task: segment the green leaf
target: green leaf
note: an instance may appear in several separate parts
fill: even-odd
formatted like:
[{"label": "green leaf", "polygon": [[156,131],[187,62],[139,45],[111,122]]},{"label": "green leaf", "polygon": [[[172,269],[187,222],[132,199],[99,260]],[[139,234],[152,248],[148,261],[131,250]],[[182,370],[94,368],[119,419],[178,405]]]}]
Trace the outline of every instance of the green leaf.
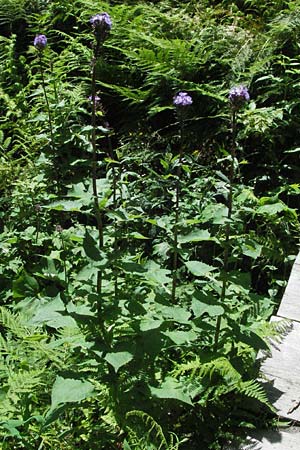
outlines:
[{"label": "green leaf", "polygon": [[90,382],[72,378],[64,378],[60,376],[57,376],[54,384],[52,389],[51,400],[51,410],[57,409],[55,408],[66,403],[74,403],[79,402],[93,395],[94,391],[94,386]]},{"label": "green leaf", "polygon": [[192,405],[191,399],[189,395],[185,391],[183,385],[175,379],[171,377],[167,377],[164,381],[159,388],[157,388],[150,386],[151,395],[158,398],[165,399],[175,399],[187,404]]},{"label": "green leaf", "polygon": [[148,269],[144,276],[149,281],[155,284],[163,285],[164,284],[171,282],[171,278],[168,275],[170,274],[170,270],[164,269],[161,268],[158,264],[153,261],[148,261],[148,262],[145,267]]},{"label": "green leaf", "polygon": [[257,208],[256,213],[260,214],[269,215],[274,215],[286,210],[287,209],[286,205],[280,202],[272,204],[266,204]]},{"label": "green leaf", "polygon": [[200,317],[204,314],[207,314],[212,317],[218,316],[224,314],[224,309],[222,305],[218,304],[214,296],[204,291],[195,290],[193,294],[192,303],[191,307],[196,319]]},{"label": "green leaf", "polygon": [[32,296],[30,297],[36,296],[39,291],[39,285],[35,278],[34,278],[28,274],[24,269],[21,274],[17,279],[13,281],[13,297],[16,298],[22,298]]},{"label": "green leaf", "polygon": [[107,353],[104,359],[111,365],[112,365],[116,373],[117,371],[118,373],[119,368],[125,365],[133,359],[133,354],[130,353],[126,351],[122,352],[117,352]]},{"label": "green leaf", "polygon": [[96,242],[92,236],[86,230],[85,236],[83,242],[83,247],[85,252],[88,257],[94,261],[101,261],[102,259],[100,252],[100,251]]},{"label": "green leaf", "polygon": [[196,230],[198,231],[194,231],[186,235],[179,235],[178,238],[178,242],[182,244],[183,243],[195,242],[206,241],[210,240],[210,236],[211,236],[208,230]]},{"label": "green leaf", "polygon": [[212,317],[219,316],[224,314],[224,309],[221,305],[204,303],[194,298],[193,297],[192,304],[192,310],[196,318],[200,317],[204,314],[206,313],[210,316]]},{"label": "green leaf", "polygon": [[163,321],[163,320],[156,319],[152,318],[142,318],[140,322],[140,330],[143,332],[148,331],[159,328],[162,325]]},{"label": "green leaf", "polygon": [[74,319],[68,315],[64,315],[59,312],[65,312],[65,306],[59,296],[54,299],[52,298],[45,302],[42,302],[36,311],[35,316],[31,319],[31,323],[37,325],[47,325],[51,327],[56,329],[64,327],[76,327],[76,323]]},{"label": "green leaf", "polygon": [[47,209],[61,211],[68,211],[79,212],[84,205],[84,203],[80,200],[60,200],[51,203],[46,206]]},{"label": "green leaf", "polygon": [[242,245],[242,250],[243,254],[250,257],[254,259],[258,258],[261,254],[261,253],[263,246],[251,239],[246,239],[246,240]]},{"label": "green leaf", "polygon": [[145,240],[149,239],[149,238],[145,236],[138,232],[133,232],[129,234],[129,237],[135,239],[140,239]]},{"label": "green leaf", "polygon": [[146,272],[146,269],[140,264],[132,262],[128,262],[124,261],[126,262],[122,262],[117,266],[120,268],[125,272],[132,273],[139,273],[141,274]]},{"label": "green leaf", "polygon": [[214,267],[202,262],[198,261],[189,261],[185,263],[185,264],[187,268],[193,275],[198,276],[206,276],[210,274],[210,272],[217,270],[218,269]]},{"label": "green leaf", "polygon": [[156,308],[159,313],[160,314],[165,318],[182,324],[186,324],[189,323],[189,319],[191,315],[191,313],[184,308],[183,307],[175,306],[167,306],[156,303]]},{"label": "green leaf", "polygon": [[175,344],[180,346],[181,345],[191,342],[197,339],[199,335],[192,330],[188,331],[183,331],[177,330],[179,331],[167,331],[162,333],[175,343]]},{"label": "green leaf", "polygon": [[201,218],[203,218],[203,222],[212,222],[213,224],[217,224],[221,225],[227,222],[228,220],[228,209],[226,206],[219,204],[211,204],[206,207],[203,211],[201,215]]}]

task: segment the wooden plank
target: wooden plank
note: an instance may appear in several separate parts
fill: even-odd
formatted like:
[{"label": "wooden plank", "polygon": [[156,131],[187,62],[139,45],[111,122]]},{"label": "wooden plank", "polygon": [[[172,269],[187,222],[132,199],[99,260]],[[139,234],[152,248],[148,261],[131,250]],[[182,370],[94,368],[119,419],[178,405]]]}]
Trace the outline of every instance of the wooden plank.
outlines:
[{"label": "wooden plank", "polygon": [[[243,446],[242,446],[241,450],[300,450],[300,433],[299,428],[293,427],[287,431],[283,430],[265,430],[254,433],[255,434],[248,438],[248,442]],[[230,450],[230,448],[226,449]]]},{"label": "wooden plank", "polygon": [[284,294],[278,311],[277,316],[290,319],[295,320],[300,322],[300,253],[299,253],[293,266],[289,280]]},{"label": "wooden plank", "polygon": [[[300,421],[300,356],[300,322],[291,322],[291,328],[282,339],[280,342],[273,342],[271,346],[272,350],[271,356],[262,361],[261,368],[265,381],[265,387],[268,393],[270,401],[277,410],[279,416],[294,420]],[[281,320],[276,317],[271,320]]]},{"label": "wooden plank", "polygon": [[[300,421],[300,253],[299,253],[293,266],[291,274],[280,306],[277,315],[270,320],[277,321],[284,319],[289,319],[291,327],[287,327],[287,331],[279,342],[273,341],[271,345],[271,355],[262,357],[260,352],[257,358],[262,360],[261,365],[261,370],[264,384],[268,394],[270,401],[276,409],[279,416],[292,420]],[[300,450],[300,427],[291,427],[287,430],[278,431],[270,430],[260,430],[254,431],[245,444],[239,447],[239,450]],[[229,447],[225,450],[236,450],[236,447]]]}]

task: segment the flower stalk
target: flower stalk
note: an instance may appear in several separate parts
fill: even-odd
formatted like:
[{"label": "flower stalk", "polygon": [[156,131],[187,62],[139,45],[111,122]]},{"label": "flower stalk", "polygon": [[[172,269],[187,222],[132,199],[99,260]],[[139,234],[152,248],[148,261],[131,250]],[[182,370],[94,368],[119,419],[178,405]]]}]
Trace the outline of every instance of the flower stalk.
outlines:
[{"label": "flower stalk", "polygon": [[51,146],[53,153],[55,148],[54,141],[54,135],[52,121],[52,117],[51,112],[50,105],[47,93],[45,79],[43,61],[42,54],[47,45],[47,38],[44,34],[40,34],[35,37],[34,41],[34,45],[37,50],[38,54],[39,62],[39,67],[42,80],[42,87],[44,95],[47,110],[49,127],[51,140]]},{"label": "flower stalk", "polygon": [[179,92],[173,99],[173,103],[176,107],[178,117],[180,126],[180,150],[176,176],[175,187],[175,221],[173,229],[173,251],[172,274],[172,281],[171,300],[172,304],[176,302],[176,294],[178,270],[178,227],[180,216],[180,181],[182,170],[183,149],[184,139],[184,118],[185,108],[193,103],[192,98],[185,92]]},{"label": "flower stalk", "polygon": [[[229,183],[229,187],[227,203],[227,221],[225,229],[225,235],[223,257],[223,278],[220,299],[221,304],[223,305],[226,297],[228,282],[229,263],[230,251],[231,224],[233,205],[233,190],[235,175],[235,167],[237,144],[236,138],[237,134],[237,112],[250,98],[247,88],[243,86],[236,86],[231,89],[229,93],[229,99],[231,110],[231,137],[232,141],[230,155]],[[217,319],[214,340],[214,350],[215,352],[218,348],[221,328],[222,316],[218,316]]]},{"label": "flower stalk", "polygon": [[[91,140],[92,148],[92,184],[94,204],[94,210],[97,224],[98,236],[98,242],[99,250],[103,249],[104,241],[103,220],[101,211],[99,205],[99,199],[97,185],[97,153],[96,130],[97,129],[96,122],[96,117],[97,103],[99,99],[96,94],[96,65],[103,43],[109,32],[112,25],[110,17],[107,13],[94,15],[90,20],[96,40],[96,44],[94,47],[94,52],[92,62],[91,96],[92,104],[92,120],[91,118],[92,132]],[[102,289],[102,272],[100,268],[97,273],[97,293],[101,295]],[[101,306],[98,301],[98,314],[101,315]]]}]

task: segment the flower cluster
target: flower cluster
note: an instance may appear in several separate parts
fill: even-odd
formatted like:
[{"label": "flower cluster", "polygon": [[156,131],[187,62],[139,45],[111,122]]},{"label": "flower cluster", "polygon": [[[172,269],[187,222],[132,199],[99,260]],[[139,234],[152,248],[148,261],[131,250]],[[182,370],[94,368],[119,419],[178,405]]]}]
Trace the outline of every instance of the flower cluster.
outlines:
[{"label": "flower cluster", "polygon": [[[100,103],[101,99],[98,95],[95,95],[94,99],[95,103]],[[91,94],[89,97],[89,101],[91,101],[92,103],[93,99],[92,95]]]},{"label": "flower cluster", "polygon": [[44,50],[47,44],[47,37],[45,35],[41,34],[40,34],[36,36],[34,40],[34,46],[35,46],[37,50],[41,51]]},{"label": "flower cluster", "polygon": [[173,100],[173,104],[178,107],[188,106],[192,104],[193,102],[192,98],[185,92],[180,92],[174,96]]},{"label": "flower cluster", "polygon": [[94,30],[95,35],[97,40],[103,41],[106,37],[106,36],[111,29],[112,27],[112,21],[108,13],[104,12],[103,13],[97,14],[91,17],[90,22]]},{"label": "flower cluster", "polygon": [[249,101],[250,100],[250,96],[247,87],[240,85],[241,86],[236,86],[230,89],[229,94],[229,100],[231,104],[234,109],[238,109],[243,106],[243,104]]}]

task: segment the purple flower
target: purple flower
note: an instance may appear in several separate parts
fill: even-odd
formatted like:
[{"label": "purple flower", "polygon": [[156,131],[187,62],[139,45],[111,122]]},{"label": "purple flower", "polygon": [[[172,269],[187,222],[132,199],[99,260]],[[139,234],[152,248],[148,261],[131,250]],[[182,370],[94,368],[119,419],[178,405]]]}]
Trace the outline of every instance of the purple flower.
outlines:
[{"label": "purple flower", "polygon": [[[100,103],[101,99],[98,95],[95,95],[95,103]],[[91,101],[92,103],[93,99],[92,95],[91,94],[89,97],[89,101]]]},{"label": "purple flower", "polygon": [[185,92],[180,92],[174,96],[173,99],[173,104],[178,107],[188,106],[192,104],[193,102],[192,98]]},{"label": "purple flower", "polygon": [[102,39],[104,39],[105,38],[107,33],[111,30],[112,26],[112,22],[110,17],[108,13],[104,12],[103,13],[97,14],[91,17],[90,22],[92,26],[94,29],[96,36],[98,36]]},{"label": "purple flower", "polygon": [[233,108],[238,109],[245,103],[249,101],[250,100],[250,96],[247,87],[243,86],[244,85],[240,85],[238,86],[232,87],[229,92],[229,96],[228,97],[231,104]]},{"label": "purple flower", "polygon": [[41,34],[40,34],[36,36],[34,40],[34,45],[39,51],[44,50],[47,44],[47,37],[45,35]]}]

